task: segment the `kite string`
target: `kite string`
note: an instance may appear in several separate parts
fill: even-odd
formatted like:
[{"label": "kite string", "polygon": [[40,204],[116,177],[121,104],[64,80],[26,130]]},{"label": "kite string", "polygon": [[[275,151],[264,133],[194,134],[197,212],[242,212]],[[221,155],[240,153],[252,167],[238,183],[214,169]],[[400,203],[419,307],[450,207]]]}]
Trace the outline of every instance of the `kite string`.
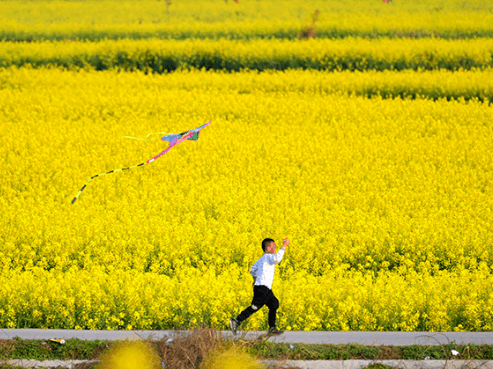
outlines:
[{"label": "kite string", "polygon": [[171,135],[170,133],[164,132],[159,132],[155,133],[149,133],[146,137],[146,139],[134,137],[128,136],[122,136],[125,138],[134,139],[143,141],[148,142],[153,140],[160,139],[160,137],[156,137],[156,138],[149,139],[150,136],[155,135]]}]

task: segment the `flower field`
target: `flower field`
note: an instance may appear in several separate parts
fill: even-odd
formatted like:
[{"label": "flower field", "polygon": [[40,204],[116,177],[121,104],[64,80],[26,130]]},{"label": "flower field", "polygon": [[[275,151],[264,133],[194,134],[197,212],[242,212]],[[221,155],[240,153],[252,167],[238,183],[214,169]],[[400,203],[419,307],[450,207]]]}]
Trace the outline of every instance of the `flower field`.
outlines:
[{"label": "flower field", "polygon": [[[142,329],[192,328],[203,323],[225,330],[229,319],[250,304],[252,295],[249,267],[262,253],[259,242],[266,237],[291,239],[284,261],[278,267],[273,288],[281,303],[277,318],[280,330],[493,330],[493,173],[492,42],[483,23],[466,22],[480,10],[488,20],[493,10],[473,0],[465,10],[452,0],[435,3],[450,10],[442,15],[464,20],[455,27],[437,22],[437,29],[451,37],[396,37],[382,20],[380,33],[373,40],[357,34],[320,37],[303,41],[274,35],[301,14],[299,2],[285,0],[278,27],[272,14],[273,1],[220,2],[210,27],[228,33],[229,22],[243,16],[244,29],[254,29],[265,17],[273,27],[271,39],[251,32],[243,43],[210,30],[211,38],[164,40],[139,29],[135,37],[99,37],[86,13],[77,23],[68,10],[53,23],[56,35],[41,42],[26,42],[22,32],[44,39],[42,24],[50,19],[36,3],[6,2],[7,10],[32,11],[34,21],[11,17],[18,31],[0,42],[0,209],[0,328]],[[166,2],[123,2],[128,8],[140,3],[142,14],[96,18],[102,29],[132,30],[139,15],[148,27],[200,28],[201,20],[189,18],[182,3],[177,0],[167,7]],[[181,132],[209,122],[197,141],[186,141],[148,166],[93,179],[73,206],[70,201],[91,175],[144,162],[166,148],[162,140],[146,142],[123,137],[143,137],[152,132]],[[420,3],[401,7],[398,1],[378,7],[393,19],[422,16],[423,30],[433,31],[433,10]],[[340,2],[320,1],[320,29],[350,29],[322,16],[335,10]],[[266,329],[267,308],[250,317],[244,329]],[[177,18],[165,24],[151,23],[151,4]],[[61,2],[67,7],[113,5],[109,2]],[[366,2],[357,17],[365,18],[378,6]],[[197,12],[211,6],[211,1],[199,0]],[[370,32],[373,26],[359,22],[360,32]],[[65,42],[69,28],[80,34]],[[165,69],[163,60],[174,60],[174,68]],[[452,35],[467,28],[464,40]],[[350,16],[348,9],[339,9],[343,20]]]}]

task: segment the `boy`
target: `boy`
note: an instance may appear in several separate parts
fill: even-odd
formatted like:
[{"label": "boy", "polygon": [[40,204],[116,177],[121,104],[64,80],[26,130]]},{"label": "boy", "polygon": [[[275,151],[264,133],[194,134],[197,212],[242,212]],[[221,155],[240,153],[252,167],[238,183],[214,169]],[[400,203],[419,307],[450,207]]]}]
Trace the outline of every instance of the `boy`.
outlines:
[{"label": "boy", "polygon": [[279,306],[279,302],[272,291],[272,286],[275,270],[275,265],[281,262],[283,258],[285,250],[289,243],[289,239],[284,239],[282,247],[276,255],[276,245],[273,239],[267,238],[262,241],[262,247],[264,254],[261,258],[257,260],[251,268],[250,272],[254,280],[254,294],[252,304],[248,307],[236,318],[230,318],[230,328],[236,336],[238,326],[251,315],[260,309],[262,306],[267,305],[269,309],[269,319],[268,317],[269,327],[268,334],[272,335],[284,333],[276,328],[276,312]]}]

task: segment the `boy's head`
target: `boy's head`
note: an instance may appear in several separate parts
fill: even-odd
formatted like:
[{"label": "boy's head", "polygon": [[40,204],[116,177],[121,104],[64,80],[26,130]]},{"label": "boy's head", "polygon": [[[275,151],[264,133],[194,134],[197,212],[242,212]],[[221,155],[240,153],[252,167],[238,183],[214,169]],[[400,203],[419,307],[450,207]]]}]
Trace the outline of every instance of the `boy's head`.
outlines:
[{"label": "boy's head", "polygon": [[265,238],[262,242],[262,249],[264,252],[265,253],[270,253],[274,254],[276,250],[276,247],[275,242],[273,239],[269,238]]}]

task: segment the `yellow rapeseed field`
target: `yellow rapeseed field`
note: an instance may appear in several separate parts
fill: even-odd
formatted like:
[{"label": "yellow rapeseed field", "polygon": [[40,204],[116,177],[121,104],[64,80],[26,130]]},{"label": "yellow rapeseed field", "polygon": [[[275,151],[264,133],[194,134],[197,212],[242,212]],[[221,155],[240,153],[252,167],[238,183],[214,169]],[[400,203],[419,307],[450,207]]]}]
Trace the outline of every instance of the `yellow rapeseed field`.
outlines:
[{"label": "yellow rapeseed field", "polygon": [[[79,329],[144,329],[189,328],[204,323],[224,330],[229,319],[250,303],[252,295],[249,267],[261,254],[260,242],[264,237],[291,238],[291,245],[278,269],[273,289],[280,299],[279,328],[291,330],[493,330],[492,224],[493,214],[493,110],[486,96],[448,100],[448,94],[415,99],[356,96],[351,85],[327,90],[321,82],[348,81],[345,74],[296,70],[270,73],[185,71],[172,74],[85,70],[75,71],[25,67],[0,69],[0,275],[0,327],[74,328]],[[151,132],[181,132],[211,121],[197,142],[186,141],[149,166],[94,179],[73,206],[70,201],[91,175],[145,161],[164,149],[163,141],[142,142],[122,136],[144,137]],[[437,87],[442,76],[447,82],[446,92],[464,88],[461,76],[474,82],[478,89],[487,89],[491,70],[453,73],[438,71],[417,76]],[[373,73],[349,76],[356,87],[368,84],[383,85],[382,74]],[[266,329],[266,311],[261,311],[248,321],[247,329]],[[407,77],[388,72],[392,81]]]}]

